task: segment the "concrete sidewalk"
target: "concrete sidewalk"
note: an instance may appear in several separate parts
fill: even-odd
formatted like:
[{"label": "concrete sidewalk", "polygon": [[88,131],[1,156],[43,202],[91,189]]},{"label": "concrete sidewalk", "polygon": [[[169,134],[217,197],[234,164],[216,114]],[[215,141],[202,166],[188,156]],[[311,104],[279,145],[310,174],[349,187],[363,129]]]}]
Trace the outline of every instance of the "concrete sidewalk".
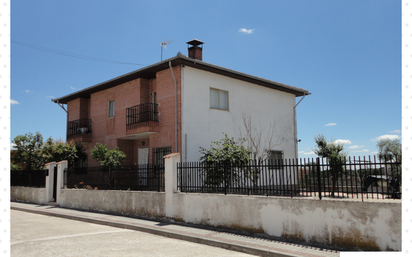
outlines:
[{"label": "concrete sidewalk", "polygon": [[340,256],[339,252],[330,250],[278,241],[253,237],[226,232],[224,232],[196,227],[180,225],[175,223],[162,222],[136,218],[112,215],[101,213],[88,212],[51,206],[45,206],[25,203],[11,202],[11,209],[75,220],[104,225],[133,230],[194,242],[260,256],[305,256],[309,257],[316,256]]}]

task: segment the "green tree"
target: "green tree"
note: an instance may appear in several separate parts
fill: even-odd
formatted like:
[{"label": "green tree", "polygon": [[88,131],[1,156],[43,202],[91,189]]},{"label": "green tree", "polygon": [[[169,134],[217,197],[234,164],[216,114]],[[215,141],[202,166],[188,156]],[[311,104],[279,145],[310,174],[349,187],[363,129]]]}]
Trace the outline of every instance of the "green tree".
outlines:
[{"label": "green tree", "polygon": [[120,166],[122,161],[126,158],[126,156],[124,152],[120,151],[118,147],[112,150],[109,150],[107,146],[99,143],[95,143],[97,144],[91,149],[91,155],[94,160],[99,161],[101,166],[104,167],[108,168],[109,172],[109,184],[111,188],[112,186],[112,168],[118,166]]},{"label": "green tree", "polygon": [[376,145],[378,149],[379,153],[378,154],[379,159],[381,159],[387,161],[396,161],[400,162],[402,158],[402,145],[399,139],[393,139],[395,140],[387,139],[378,140]]},{"label": "green tree", "polygon": [[402,167],[401,163],[402,161],[402,145],[400,139],[389,140],[391,139],[382,139],[377,142],[378,154],[378,158],[389,163],[386,165],[386,174],[393,178],[398,180],[400,183],[402,180]]},{"label": "green tree", "polygon": [[56,162],[67,160],[70,167],[73,166],[74,161],[78,158],[77,154],[77,150],[74,144],[72,143],[67,143],[63,142],[60,140],[54,140],[50,137],[46,141],[43,146],[42,151],[43,156],[47,162],[55,161]]},{"label": "green tree", "polygon": [[16,151],[11,152],[11,169],[20,168],[27,170],[35,170],[44,169],[47,162],[67,160],[69,163],[71,167],[80,154],[83,158],[85,154],[84,149],[77,147],[75,143],[66,143],[60,140],[53,140],[50,136],[45,143],[43,141],[43,137],[40,132],[36,132],[36,134],[28,133],[28,134],[16,136],[12,141],[15,145]]},{"label": "green tree", "polygon": [[26,170],[38,170],[43,169],[45,164],[47,160],[42,153],[43,139],[42,135],[37,131],[36,134],[30,133],[23,135],[16,136],[11,142],[15,144],[16,151],[12,155],[11,160],[13,164],[21,165],[22,168]]},{"label": "green tree", "polygon": [[346,153],[343,152],[344,149],[342,144],[332,142],[328,142],[323,134],[317,134],[314,139],[316,144],[316,148],[312,150],[314,153],[323,158],[327,158],[328,163],[330,168],[332,179],[332,190],[331,195],[334,196],[335,187],[339,174],[344,173],[344,168]]},{"label": "green tree", "polygon": [[[207,149],[200,147],[200,152],[202,155],[200,161],[204,168],[205,179],[204,184],[208,186],[218,186],[224,183],[227,188],[232,182],[240,183],[240,178],[237,174],[243,166],[249,163],[250,159],[250,150],[243,146],[244,139],[235,140],[234,138],[229,138],[227,134],[224,134],[225,138],[212,142],[210,149]],[[226,169],[229,167],[237,167],[230,170]]]}]

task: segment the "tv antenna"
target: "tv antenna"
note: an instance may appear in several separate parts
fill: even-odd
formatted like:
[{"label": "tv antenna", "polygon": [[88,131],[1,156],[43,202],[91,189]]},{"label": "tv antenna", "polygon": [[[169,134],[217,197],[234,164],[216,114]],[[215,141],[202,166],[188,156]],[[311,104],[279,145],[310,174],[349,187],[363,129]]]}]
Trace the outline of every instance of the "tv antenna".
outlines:
[{"label": "tv antenna", "polygon": [[166,41],[162,39],[160,43],[161,47],[161,62],[162,60],[163,52],[163,48],[166,49],[167,49],[166,45],[171,44],[173,40],[167,41],[166,43]]}]

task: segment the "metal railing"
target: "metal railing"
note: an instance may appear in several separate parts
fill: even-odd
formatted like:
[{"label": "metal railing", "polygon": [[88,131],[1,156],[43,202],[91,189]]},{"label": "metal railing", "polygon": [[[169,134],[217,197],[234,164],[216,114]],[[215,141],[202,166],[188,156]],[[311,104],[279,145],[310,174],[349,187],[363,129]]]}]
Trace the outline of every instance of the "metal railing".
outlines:
[{"label": "metal railing", "polygon": [[339,165],[328,163],[327,159],[318,158],[310,160],[289,159],[273,161],[252,161],[246,165],[236,166],[225,163],[215,163],[211,165],[195,162],[178,163],[178,187],[181,192],[212,193],[277,196],[302,197],[310,196],[320,197],[352,198],[371,199],[401,199],[401,163],[396,161],[388,162],[369,158],[357,159],[353,157],[342,161]]},{"label": "metal railing", "polygon": [[144,103],[146,104],[142,104],[131,107],[126,109],[126,128],[128,129],[136,127],[133,125],[138,124],[143,122],[154,121],[158,121],[158,104],[150,103]]},{"label": "metal railing", "polygon": [[67,172],[67,188],[74,188],[99,189],[131,190],[140,191],[156,191],[160,192],[164,191],[165,186],[164,167],[163,165],[144,164],[144,165],[125,166],[113,168],[111,172],[111,182],[109,176],[109,170],[106,168],[98,167],[76,168],[69,168]]},{"label": "metal railing", "polygon": [[67,129],[67,135],[70,136],[76,135],[79,134],[90,134],[92,131],[92,120],[90,119],[80,119],[76,120],[68,122]]},{"label": "metal railing", "polygon": [[45,178],[47,174],[48,170],[11,170],[11,177],[10,175],[11,181],[11,186],[18,186],[31,187],[44,188],[45,186]]}]

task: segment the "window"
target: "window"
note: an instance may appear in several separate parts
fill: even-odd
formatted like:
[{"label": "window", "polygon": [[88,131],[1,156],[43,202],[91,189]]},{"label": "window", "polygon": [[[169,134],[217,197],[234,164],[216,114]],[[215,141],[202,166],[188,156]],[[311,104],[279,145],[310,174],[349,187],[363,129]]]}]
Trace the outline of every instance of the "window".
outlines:
[{"label": "window", "polygon": [[281,151],[275,151],[269,150],[269,158],[268,156],[269,165],[272,166],[273,169],[279,169],[282,167],[283,163],[283,152]]},{"label": "window", "polygon": [[228,91],[221,90],[217,89],[210,88],[210,108],[224,110],[228,110]]},{"label": "window", "polygon": [[114,117],[115,115],[115,101],[113,100],[111,101],[109,101],[108,106],[108,118]]},{"label": "window", "polygon": [[160,165],[164,166],[164,156],[169,154],[172,153],[172,148],[170,147],[163,147],[159,148],[153,148],[152,151],[152,164],[156,165]]}]

